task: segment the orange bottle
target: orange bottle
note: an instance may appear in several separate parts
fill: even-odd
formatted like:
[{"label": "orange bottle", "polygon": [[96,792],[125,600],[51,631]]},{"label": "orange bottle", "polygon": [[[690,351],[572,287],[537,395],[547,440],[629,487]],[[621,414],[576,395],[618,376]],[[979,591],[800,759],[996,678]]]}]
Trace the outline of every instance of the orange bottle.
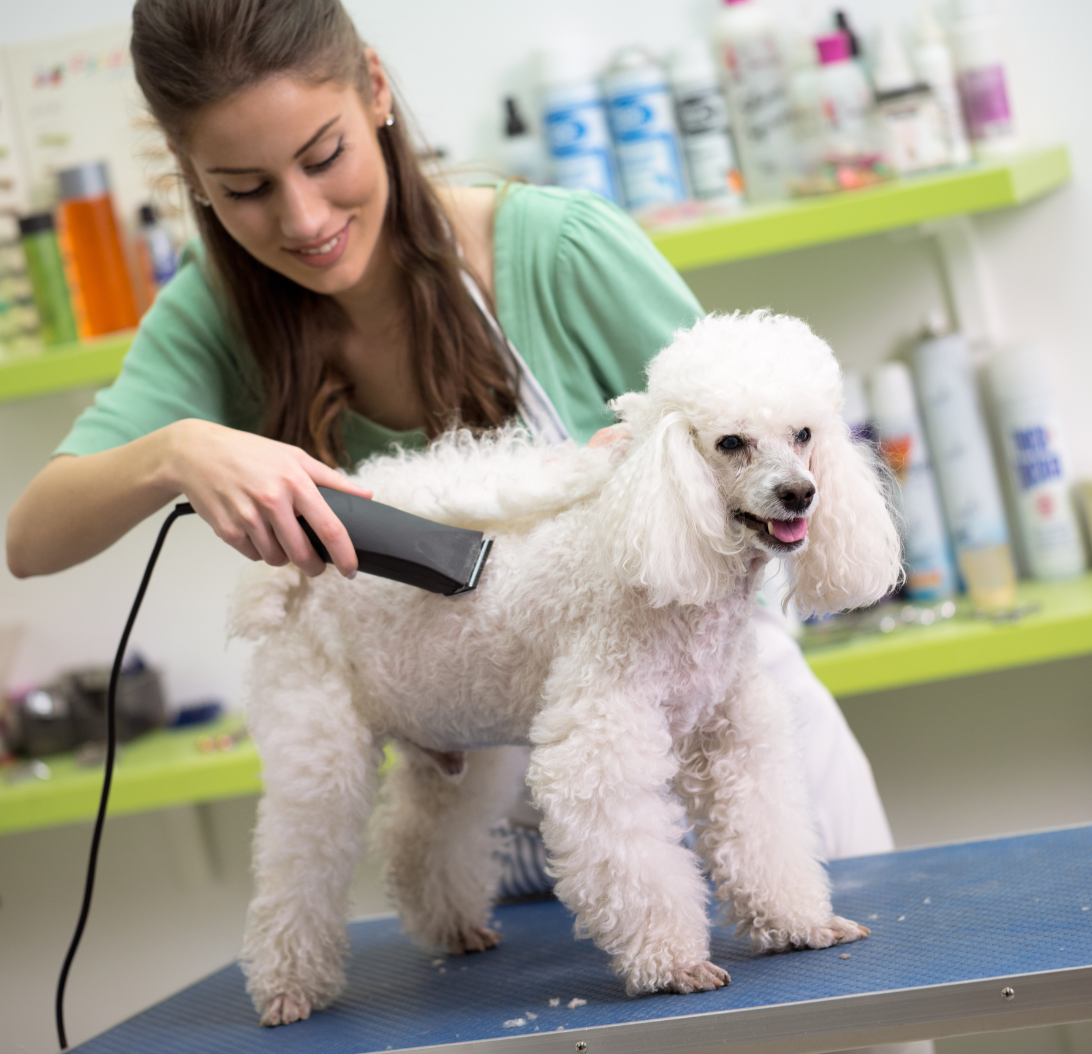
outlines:
[{"label": "orange bottle", "polygon": [[104,162],[92,162],[58,172],[60,199],[57,215],[58,238],[65,262],[80,337],[90,337],[137,326],[138,316],[132,284],[117,225],[106,166]]}]

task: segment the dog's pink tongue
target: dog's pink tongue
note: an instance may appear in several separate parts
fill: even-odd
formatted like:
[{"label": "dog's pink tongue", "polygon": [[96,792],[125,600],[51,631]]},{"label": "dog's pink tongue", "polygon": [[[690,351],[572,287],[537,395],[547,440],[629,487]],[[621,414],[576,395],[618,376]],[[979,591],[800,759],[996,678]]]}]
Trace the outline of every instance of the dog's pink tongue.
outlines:
[{"label": "dog's pink tongue", "polygon": [[774,520],[770,521],[769,525],[775,537],[784,543],[790,544],[799,541],[805,537],[807,532],[807,519],[800,517],[789,521]]}]

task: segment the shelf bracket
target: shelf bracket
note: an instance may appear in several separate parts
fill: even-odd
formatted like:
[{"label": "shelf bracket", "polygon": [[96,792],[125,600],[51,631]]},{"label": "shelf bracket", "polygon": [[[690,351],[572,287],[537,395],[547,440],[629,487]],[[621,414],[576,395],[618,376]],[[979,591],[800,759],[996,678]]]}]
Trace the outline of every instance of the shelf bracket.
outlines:
[{"label": "shelf bracket", "polygon": [[933,237],[941,265],[953,325],[961,331],[973,347],[1000,343],[1005,332],[1000,304],[982,246],[971,218],[964,215],[926,222],[919,227],[920,233]]}]

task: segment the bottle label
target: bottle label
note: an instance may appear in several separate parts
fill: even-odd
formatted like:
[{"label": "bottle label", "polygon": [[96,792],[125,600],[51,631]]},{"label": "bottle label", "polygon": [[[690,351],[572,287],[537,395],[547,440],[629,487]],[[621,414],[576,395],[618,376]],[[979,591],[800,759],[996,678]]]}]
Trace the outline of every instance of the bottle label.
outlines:
[{"label": "bottle label", "polygon": [[608,102],[611,129],[613,133],[622,184],[627,207],[635,209],[658,204],[670,204],[687,199],[687,190],[670,97],[664,84],[610,95]]},{"label": "bottle label", "polygon": [[729,126],[726,102],[718,85],[711,85],[706,88],[681,95],[676,97],[676,106],[679,128],[684,137],[713,132],[726,132]]},{"label": "bottle label", "polygon": [[1046,427],[1038,425],[1033,427],[1012,429],[1010,434],[1013,450],[1013,463],[1021,491],[1026,491],[1064,476],[1061,456],[1051,445],[1050,430]]},{"label": "bottle label", "polygon": [[996,65],[963,72],[959,77],[959,86],[968,132],[972,140],[981,141],[997,138],[1011,134],[1012,123],[1003,65]]},{"label": "bottle label", "polygon": [[588,189],[613,202],[620,203],[620,197],[611,150],[605,110],[601,101],[595,97],[566,106],[548,108],[544,115],[545,136],[554,164],[555,177],[561,186],[571,189]]}]

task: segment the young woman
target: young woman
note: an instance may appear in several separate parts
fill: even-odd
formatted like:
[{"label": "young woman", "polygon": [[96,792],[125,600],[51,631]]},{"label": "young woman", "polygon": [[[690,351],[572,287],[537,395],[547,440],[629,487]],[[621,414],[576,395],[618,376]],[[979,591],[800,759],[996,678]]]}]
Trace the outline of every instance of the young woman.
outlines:
[{"label": "young woman", "polygon": [[[610,423],[607,400],[644,384],[644,365],[672,336],[704,313],[688,288],[628,217],[594,195],[531,186],[438,190],[423,177],[382,64],[362,43],[338,0],[137,0],[131,44],[138,81],[175,154],[188,187],[201,236],[145,318],[115,384],[100,393],[13,509],[7,535],[9,566],[17,576],[51,573],[89,558],[182,493],[222,539],[253,560],[295,564],[313,576],[325,569],[295,520],[301,514],[316,528],[342,574],[355,574],[354,549],[315,488],[359,489],[336,471],[396,442],[420,446],[455,421],[480,430],[500,425],[517,413],[537,432],[585,442]],[[891,839],[867,762],[830,696],[815,679],[777,617],[767,611],[758,617],[761,652],[772,675],[799,703],[804,760],[825,852],[829,857],[887,849]]]}]

